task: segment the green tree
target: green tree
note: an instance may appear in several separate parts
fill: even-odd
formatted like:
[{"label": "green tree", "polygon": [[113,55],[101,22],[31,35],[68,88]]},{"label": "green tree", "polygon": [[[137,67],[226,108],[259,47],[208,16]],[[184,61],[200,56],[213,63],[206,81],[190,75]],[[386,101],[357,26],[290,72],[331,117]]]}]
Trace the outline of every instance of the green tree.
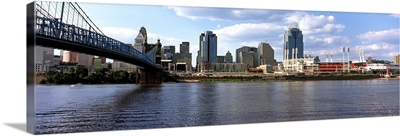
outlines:
[{"label": "green tree", "polygon": [[63,79],[62,83],[71,84],[75,84],[79,82],[75,73],[64,73],[63,76],[64,79]]},{"label": "green tree", "polygon": [[53,83],[56,81],[54,80],[57,73],[57,71],[51,70],[50,70],[46,72],[45,71],[44,78],[48,83]]},{"label": "green tree", "polygon": [[68,73],[71,74],[75,74],[75,68],[74,67],[70,67],[68,70]]},{"label": "green tree", "polygon": [[45,79],[41,79],[39,83],[40,84],[46,84],[46,80]]},{"label": "green tree", "polygon": [[95,73],[92,73],[88,74],[88,75],[86,79],[87,82],[91,84],[95,84],[98,83],[99,79],[98,81],[96,76],[98,75]]},{"label": "green tree", "polygon": [[115,81],[114,76],[116,72],[117,71],[111,71],[107,72],[107,74],[105,76],[105,80],[110,83],[114,83]]},{"label": "green tree", "polygon": [[136,73],[134,72],[130,72],[129,74],[129,78],[128,78],[130,83],[136,83]]},{"label": "green tree", "polygon": [[119,81],[120,79],[119,83],[128,83],[129,81],[129,73],[126,71],[120,71],[119,76]]},{"label": "green tree", "polygon": [[83,65],[76,65],[75,67],[76,71],[75,69],[75,74],[77,82],[83,82],[84,80],[88,75],[88,69]]},{"label": "green tree", "polygon": [[65,80],[64,75],[63,77],[63,73],[59,72],[56,71],[56,73],[53,77],[53,81],[55,81],[52,83],[59,84],[63,84]]}]

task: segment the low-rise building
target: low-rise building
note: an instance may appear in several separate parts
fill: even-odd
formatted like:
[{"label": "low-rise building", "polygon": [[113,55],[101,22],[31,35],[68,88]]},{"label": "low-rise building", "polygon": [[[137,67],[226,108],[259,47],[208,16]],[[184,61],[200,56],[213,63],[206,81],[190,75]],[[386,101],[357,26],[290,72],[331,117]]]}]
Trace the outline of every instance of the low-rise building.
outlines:
[{"label": "low-rise building", "polygon": [[308,57],[295,59],[291,59],[283,60],[283,67],[284,71],[289,72],[310,72],[319,71],[320,69],[320,67],[318,63],[319,59],[318,56],[316,57]]},{"label": "low-rise building", "polygon": [[261,65],[257,67],[257,69],[261,69],[262,70],[264,74],[273,73],[273,66],[269,65]]},{"label": "low-rise building", "polygon": [[191,58],[183,57],[185,58],[181,58],[177,59],[176,63],[175,64],[176,68],[176,72],[192,72],[192,67],[191,62],[192,62]]},{"label": "low-rise building", "polygon": [[248,67],[247,68],[247,64],[239,63],[212,63],[211,66],[212,67],[214,72],[246,72]]},{"label": "low-rise building", "polygon": [[319,71],[324,72],[340,72],[348,70],[347,68],[348,64],[347,63],[339,62],[320,62],[318,63],[319,67]]},{"label": "low-rise building", "polygon": [[138,69],[137,68],[135,65],[120,61],[116,60],[114,60],[111,67],[111,70],[116,71],[120,70],[130,72],[134,72]]},{"label": "low-rise building", "polygon": [[35,46],[35,55],[34,59],[35,65],[35,72],[38,73],[43,73],[47,71],[53,67],[54,65],[54,49],[52,48],[45,47],[39,46]]},{"label": "low-rise building", "polygon": [[[172,67],[176,67],[177,68],[173,70],[176,72],[192,72],[192,54],[190,53],[175,53],[173,57],[172,58],[172,65],[175,65]],[[179,64],[179,68],[178,66]]]},{"label": "low-rise building", "polygon": [[365,68],[366,71],[379,72],[384,72],[388,70],[388,69],[395,70],[399,70],[400,68],[400,66],[397,65],[383,64],[371,63],[373,64],[367,64]]}]

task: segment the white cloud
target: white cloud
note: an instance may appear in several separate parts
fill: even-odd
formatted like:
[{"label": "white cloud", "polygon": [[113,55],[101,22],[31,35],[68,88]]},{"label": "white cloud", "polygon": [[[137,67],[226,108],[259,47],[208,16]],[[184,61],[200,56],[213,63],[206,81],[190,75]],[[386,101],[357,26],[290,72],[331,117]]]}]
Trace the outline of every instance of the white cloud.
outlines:
[{"label": "white cloud", "polygon": [[400,18],[400,14],[391,14],[390,16],[397,18]]},{"label": "white cloud", "polygon": [[384,50],[388,50],[393,49],[393,46],[388,44],[380,44],[382,45],[377,44],[374,44],[370,45],[361,45],[355,46],[355,50],[360,51],[373,51]]},{"label": "white cloud", "polygon": [[[136,37],[139,32],[139,30],[131,29],[132,28],[116,27],[102,27],[101,29],[105,35],[114,39],[122,42],[128,44],[133,44]],[[187,41],[178,38],[170,37],[159,34],[151,33],[148,32],[148,43],[156,43],[158,38],[159,38],[163,46],[174,45],[175,45],[176,50],[174,51],[179,52],[179,43],[180,45],[183,41]],[[195,65],[198,47],[198,45],[191,45],[190,47],[190,51],[192,54],[192,63],[194,67]]]},{"label": "white cloud", "polygon": [[[373,51],[374,55],[379,54],[388,54],[389,50],[398,50],[399,44],[399,29],[394,29],[378,31],[371,31],[357,36],[361,41],[341,34],[346,27],[344,24],[338,23],[335,16],[327,14],[323,15],[313,12],[302,12],[271,10],[244,9],[222,8],[204,8],[182,7],[167,7],[175,12],[176,15],[195,20],[205,19],[215,21],[221,21],[216,24],[216,30],[212,30],[218,37],[218,53],[221,54],[229,50],[234,54],[234,50],[242,46],[251,46],[256,47],[259,42],[269,42],[275,51],[275,57],[278,61],[281,60],[282,50],[283,34],[291,22],[297,22],[300,28],[303,32],[304,40],[304,50],[309,54],[316,56],[324,56],[327,54],[334,54],[334,60],[341,60],[342,56],[340,50],[341,46],[348,46],[355,51],[360,50]],[[357,53],[352,52],[350,58],[357,57]],[[222,20],[234,25],[221,24]],[[390,16],[399,18],[400,14],[394,14]],[[195,49],[192,53],[198,53]],[[240,24],[233,24],[240,21]],[[358,44],[358,47],[352,44]]]},{"label": "white cloud", "polygon": [[[304,36],[305,47],[311,50],[319,50],[325,48],[324,46],[344,45],[350,42],[349,38],[344,36],[335,36],[334,34],[342,31],[345,27],[344,25],[335,23],[335,16],[316,15],[312,15],[304,12],[285,12],[285,14],[277,14],[273,15],[280,20],[274,20],[277,22],[263,23],[245,23],[237,24],[214,30],[214,33],[217,34],[219,43],[219,49],[221,46],[221,50],[226,51],[228,47],[232,49],[236,49],[242,46],[251,46],[255,47],[261,42],[269,42],[274,49],[277,49],[275,55],[278,56],[282,53],[278,49],[282,49],[283,35],[288,26],[284,24],[294,21],[299,22],[300,28],[303,32]],[[234,10],[235,15],[239,16],[245,13],[240,10]],[[220,44],[220,42],[224,41],[232,44]],[[317,54],[322,54],[325,52],[314,52]]]},{"label": "white cloud", "polygon": [[119,27],[102,27],[101,29],[105,35],[119,41],[126,43],[133,43],[135,38],[139,31],[134,29]]},{"label": "white cloud", "polygon": [[214,30],[214,33],[216,33],[219,39],[228,40],[251,39],[265,39],[269,37],[277,36],[281,33],[284,32],[284,28],[285,27],[270,23],[261,23],[257,24],[253,23],[242,23],[240,24],[235,24],[235,25],[222,28],[223,29]]},{"label": "white cloud", "polygon": [[214,21],[215,20],[221,20],[225,19],[222,17],[228,17],[229,14],[233,15],[234,13],[231,9],[217,8],[211,8],[193,7],[167,7],[170,9],[174,10],[174,11],[176,15],[194,20],[202,19],[206,19]]},{"label": "white cloud", "polygon": [[179,46],[178,45],[184,41],[184,40],[172,37],[164,36],[159,34],[149,33],[148,32],[149,43],[153,43],[157,42],[157,39],[160,39],[160,41],[162,44],[163,45],[174,45],[178,47],[177,49],[179,49]]},{"label": "white cloud", "polygon": [[[126,44],[130,43],[130,44],[134,43],[134,40],[139,32],[139,30],[131,29],[132,28],[116,27],[102,27],[101,29],[105,35],[106,35],[119,41],[126,43]],[[160,38],[161,43],[164,45],[178,45],[182,42],[185,40],[183,40],[178,38],[170,37],[159,34],[152,33],[148,33],[148,41],[149,43],[153,43],[157,42],[157,39]],[[179,50],[179,46],[177,46],[177,50]]]},{"label": "white cloud", "polygon": [[330,54],[339,54],[340,52],[340,50],[338,49],[320,49],[322,50],[308,51],[308,53],[313,55],[314,56],[324,56]]},{"label": "white cloud", "polygon": [[264,20],[268,19],[270,21],[275,20],[279,20],[283,17],[280,15],[284,15],[293,11],[266,10],[262,9],[249,9],[227,8],[212,8],[190,7],[167,7],[170,9],[174,10],[175,14],[182,17],[188,18],[193,20],[204,19],[213,20],[211,21],[218,20]]},{"label": "white cloud", "polygon": [[[296,12],[292,11],[276,10],[252,9],[243,9],[221,8],[207,8],[185,7],[167,7],[175,11],[176,15],[196,20],[197,19],[220,20],[231,20],[252,21],[261,22],[259,23],[245,23],[237,24],[220,29],[215,31],[222,32],[222,34],[218,34],[222,39],[227,38],[240,38],[235,36],[242,35],[239,37],[246,37],[246,34],[241,35],[239,32],[244,32],[252,36],[258,36],[255,34],[262,34],[260,35],[271,34],[277,34],[277,33],[281,34],[287,29],[287,25],[293,22],[297,22],[300,28],[305,35],[335,34],[342,31],[346,26],[342,24],[335,23],[335,17],[331,15],[314,15],[304,12]],[[218,25],[217,28],[221,28]],[[253,33],[256,35],[251,35]]]},{"label": "white cloud", "polygon": [[341,24],[334,24],[335,20],[334,16],[329,16],[321,15],[317,16],[313,15],[303,12],[296,12],[285,18],[286,22],[287,23],[296,22],[299,24],[299,28],[303,31],[303,34],[308,34],[327,33],[331,34],[335,33],[340,32],[345,28],[345,26]]},{"label": "white cloud", "polygon": [[393,57],[400,54],[400,51],[394,52],[396,51],[394,51],[384,54],[380,54],[383,55],[385,57]]},{"label": "white cloud", "polygon": [[377,31],[371,31],[361,34],[357,36],[359,39],[363,40],[361,45],[356,46],[355,49],[358,51],[365,51],[365,54],[374,58],[391,58],[396,55],[400,53],[399,49],[400,32],[400,28],[396,29],[393,29]]},{"label": "white cloud", "polygon": [[245,46],[254,47],[258,47],[258,44],[262,41],[244,41],[246,42],[242,42],[238,45],[240,45],[240,47]]},{"label": "white cloud", "polygon": [[388,53],[382,54],[382,55],[386,57],[390,57],[390,58],[400,54],[400,51],[393,51]]},{"label": "white cloud", "polygon": [[276,24],[270,23],[244,23],[240,24],[237,24],[212,31],[218,36],[218,55],[225,54],[229,50],[235,57],[235,50],[243,46],[258,47],[259,42],[269,42],[274,49],[278,49],[280,46],[283,38],[278,36],[284,32],[284,26],[280,26]]},{"label": "white cloud", "polygon": [[176,15],[188,18],[195,20],[199,19],[218,20],[239,20],[265,22],[284,24],[288,24],[292,22],[298,22],[299,25],[304,34],[329,33],[333,33],[340,32],[346,27],[341,24],[335,24],[335,17],[330,15],[327,16],[323,15],[312,15],[305,12],[299,12],[280,10],[251,9],[243,9],[221,8],[208,8],[186,7],[167,7],[170,9],[175,10]]},{"label": "white cloud", "polygon": [[344,36],[340,36],[322,35],[309,35],[311,36],[306,36],[304,37],[304,41],[307,47],[308,46],[322,46],[339,45],[344,45],[349,43],[350,41],[348,37]]},{"label": "white cloud", "polygon": [[399,44],[400,36],[400,28],[396,29],[385,30],[377,31],[370,31],[363,34],[358,35],[357,37],[363,40],[365,40],[365,43],[380,43],[380,42],[392,44]]}]

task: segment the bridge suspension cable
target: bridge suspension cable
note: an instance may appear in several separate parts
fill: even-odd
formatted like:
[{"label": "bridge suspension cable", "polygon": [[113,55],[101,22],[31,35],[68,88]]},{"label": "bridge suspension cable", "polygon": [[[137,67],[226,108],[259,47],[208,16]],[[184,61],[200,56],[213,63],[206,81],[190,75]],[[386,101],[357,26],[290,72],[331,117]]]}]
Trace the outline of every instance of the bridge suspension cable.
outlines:
[{"label": "bridge suspension cable", "polygon": [[36,15],[40,17],[50,18],[57,19],[59,22],[72,25],[91,31],[98,33],[104,34],[93,22],[88,16],[76,2],[61,2],[39,1],[35,3],[37,7],[36,11]]}]

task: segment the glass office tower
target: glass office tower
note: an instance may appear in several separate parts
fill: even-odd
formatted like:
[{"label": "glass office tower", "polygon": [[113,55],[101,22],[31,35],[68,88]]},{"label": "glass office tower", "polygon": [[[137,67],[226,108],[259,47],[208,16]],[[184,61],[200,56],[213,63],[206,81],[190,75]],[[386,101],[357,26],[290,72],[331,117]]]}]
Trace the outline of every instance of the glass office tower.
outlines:
[{"label": "glass office tower", "polygon": [[304,49],[303,36],[302,32],[299,28],[298,24],[297,23],[293,23],[291,24],[290,24],[288,29],[289,30],[285,31],[284,38],[284,53],[283,59],[286,60],[301,58],[303,58]]}]

